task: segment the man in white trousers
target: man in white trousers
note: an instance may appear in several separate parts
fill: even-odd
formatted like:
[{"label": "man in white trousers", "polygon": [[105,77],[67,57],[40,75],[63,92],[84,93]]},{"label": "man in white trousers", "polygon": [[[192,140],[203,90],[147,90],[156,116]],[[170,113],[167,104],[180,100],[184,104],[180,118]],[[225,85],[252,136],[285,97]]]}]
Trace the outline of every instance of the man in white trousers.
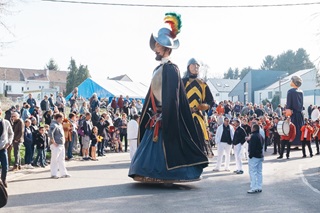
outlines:
[{"label": "man in white trousers", "polygon": [[234,150],[236,165],[236,171],[234,171],[234,173],[239,174],[243,174],[242,165],[242,157],[243,145],[246,141],[246,136],[247,136],[246,132],[240,125],[240,121],[236,119],[233,122],[235,129],[234,137],[233,140]]},{"label": "man in white trousers", "polygon": [[137,140],[139,128],[139,123],[140,117],[139,115],[135,115],[134,114],[133,119],[130,120],[127,125],[127,135],[129,143],[130,149],[130,159],[132,159],[136,151],[137,147]]},{"label": "man in white trousers", "polygon": [[57,174],[59,169],[61,177],[62,178],[67,178],[71,177],[68,173],[66,169],[65,162],[65,139],[64,132],[62,124],[63,119],[63,115],[60,113],[58,113],[54,115],[54,120],[51,122],[49,134],[51,145],[50,144],[51,152],[51,161],[50,165],[51,173],[51,178],[58,179],[59,177]]},{"label": "man in white trousers", "polygon": [[229,171],[230,157],[231,145],[233,140],[234,134],[234,127],[229,124],[229,119],[225,116],[223,124],[218,127],[216,133],[216,142],[218,146],[218,150],[217,163],[216,168],[212,171],[220,171],[223,156],[225,153],[225,171]]}]

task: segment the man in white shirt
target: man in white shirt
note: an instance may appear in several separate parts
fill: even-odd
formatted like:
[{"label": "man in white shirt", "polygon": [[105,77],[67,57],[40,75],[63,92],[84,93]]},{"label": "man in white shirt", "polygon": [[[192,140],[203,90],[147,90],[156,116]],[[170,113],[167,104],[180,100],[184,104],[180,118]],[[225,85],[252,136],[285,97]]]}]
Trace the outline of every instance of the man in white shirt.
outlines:
[{"label": "man in white shirt", "polygon": [[133,116],[133,119],[130,120],[127,125],[127,135],[129,143],[130,151],[130,159],[132,159],[136,151],[137,147],[137,141],[139,126],[139,122],[140,116],[136,114],[136,115]]},{"label": "man in white shirt", "polygon": [[225,152],[225,171],[229,171],[230,157],[230,153],[235,130],[234,131],[234,127],[229,124],[229,120],[226,116],[224,119],[224,123],[217,128],[216,135],[216,142],[218,146],[218,156],[216,168],[215,167],[214,171],[220,171],[222,160],[224,154]]}]

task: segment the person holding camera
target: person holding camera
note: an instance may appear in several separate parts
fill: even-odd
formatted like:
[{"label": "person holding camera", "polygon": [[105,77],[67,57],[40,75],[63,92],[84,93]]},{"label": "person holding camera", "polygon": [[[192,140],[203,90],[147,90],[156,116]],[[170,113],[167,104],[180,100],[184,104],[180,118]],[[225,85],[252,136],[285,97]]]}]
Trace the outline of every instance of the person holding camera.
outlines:
[{"label": "person holding camera", "polygon": [[305,146],[308,146],[310,157],[313,157],[313,154],[311,146],[311,138],[313,133],[313,129],[308,120],[306,119],[305,118],[305,122],[304,126],[302,126],[300,130],[301,130],[301,138],[303,158],[306,158]]}]

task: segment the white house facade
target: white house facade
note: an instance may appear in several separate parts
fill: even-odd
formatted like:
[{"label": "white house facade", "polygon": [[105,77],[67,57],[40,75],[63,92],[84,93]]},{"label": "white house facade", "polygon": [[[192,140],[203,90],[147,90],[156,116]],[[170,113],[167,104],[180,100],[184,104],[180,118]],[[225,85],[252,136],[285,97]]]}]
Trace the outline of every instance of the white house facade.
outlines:
[{"label": "white house facade", "polygon": [[263,100],[268,99],[270,102],[274,96],[274,95],[278,95],[281,94],[281,101],[280,101],[282,106],[286,103],[287,91],[291,88],[290,84],[292,76],[296,75],[301,77],[303,82],[301,87],[299,88],[304,91],[304,105],[305,107],[311,104],[315,104],[319,105],[320,103],[320,99],[318,99],[317,92],[317,78],[317,69],[313,68],[314,69],[301,70],[294,73],[288,76],[284,76],[280,77],[277,81],[263,89],[255,91],[254,93],[255,99],[260,104]]},{"label": "white house facade", "polygon": [[232,79],[219,79],[209,78],[207,82],[206,82],[208,86],[209,87],[215,101],[218,102],[226,100],[229,100],[229,94],[232,89],[238,84],[240,80]]}]

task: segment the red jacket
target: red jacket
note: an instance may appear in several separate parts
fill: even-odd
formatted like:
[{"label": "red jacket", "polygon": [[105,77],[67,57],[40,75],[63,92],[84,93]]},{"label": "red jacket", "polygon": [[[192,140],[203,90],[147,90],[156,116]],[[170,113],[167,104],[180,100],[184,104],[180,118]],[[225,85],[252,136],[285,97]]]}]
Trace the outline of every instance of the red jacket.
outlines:
[{"label": "red jacket", "polygon": [[301,138],[300,138],[302,142],[304,139],[304,135],[306,127],[307,129],[307,136],[306,141],[310,141],[313,133],[313,128],[309,125],[305,125],[301,127]]},{"label": "red jacket", "polygon": [[[318,139],[320,139],[320,125],[316,125],[316,126],[319,130],[317,134]],[[315,127],[314,129],[314,133],[316,131]]]},{"label": "red jacket", "polygon": [[281,136],[281,140],[289,140],[291,142],[295,139],[296,135],[296,129],[295,125],[291,122],[290,121],[289,128],[290,126],[289,134],[288,136],[282,135]]},{"label": "red jacket", "polygon": [[266,138],[267,137],[271,136],[270,135],[270,133],[271,123],[269,119],[266,119],[265,122],[264,129]]}]

